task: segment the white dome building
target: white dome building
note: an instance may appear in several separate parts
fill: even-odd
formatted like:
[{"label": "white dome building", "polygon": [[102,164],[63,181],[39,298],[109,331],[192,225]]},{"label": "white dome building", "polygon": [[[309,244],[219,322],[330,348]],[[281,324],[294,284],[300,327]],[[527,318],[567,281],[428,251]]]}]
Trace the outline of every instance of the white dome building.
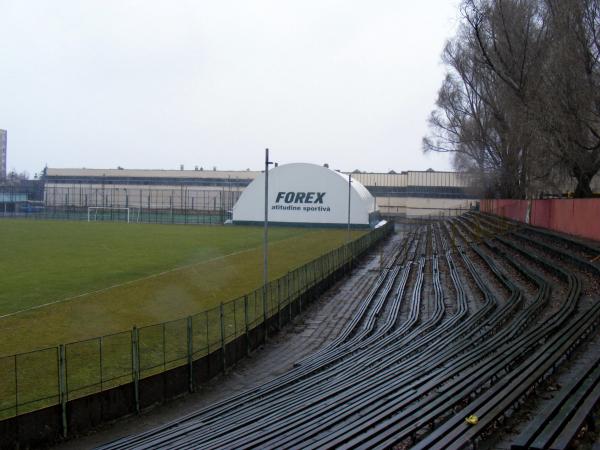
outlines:
[{"label": "white dome building", "polygon": [[[269,171],[269,189],[268,196],[269,222],[273,224],[327,226],[346,226],[348,222],[348,176],[318,165],[303,163],[293,163],[276,167]],[[233,208],[233,224],[256,224],[264,222],[264,202],[265,176],[263,172],[246,188]],[[363,185],[356,180],[352,180],[350,191],[350,222],[352,227],[365,227],[374,226],[379,220],[374,198]]]}]

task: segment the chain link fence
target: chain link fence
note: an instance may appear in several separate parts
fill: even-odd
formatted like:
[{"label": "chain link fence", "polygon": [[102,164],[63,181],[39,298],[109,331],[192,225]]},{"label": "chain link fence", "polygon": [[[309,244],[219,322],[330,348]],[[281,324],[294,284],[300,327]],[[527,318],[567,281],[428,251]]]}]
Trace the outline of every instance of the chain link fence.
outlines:
[{"label": "chain link fence", "polygon": [[221,188],[180,185],[169,188],[158,186],[104,186],[79,184],[75,185],[67,185],[46,183],[42,197],[36,200],[32,195],[0,189],[0,217],[12,217],[42,219],[84,220],[93,221],[119,221],[153,223],[199,224],[222,223],[231,218],[231,210],[241,194],[241,189],[234,186],[225,186]]},{"label": "chain link fence", "polygon": [[140,381],[176,368],[188,367],[190,391],[194,388],[194,362],[209,355],[220,359],[219,366],[222,370],[236,361],[227,361],[226,346],[244,335],[249,351],[250,343],[249,335],[258,330],[262,340],[266,339],[269,331],[279,328],[302,310],[306,294],[339,270],[350,266],[354,259],[392,231],[392,224],[387,224],[304,265],[295,269],[246,295],[221,304],[217,307],[191,316],[99,337],[40,350],[0,358],[0,421],[54,405],[62,405],[64,432],[66,436],[66,411],[68,402],[131,383],[135,391],[136,410],[140,409]]}]

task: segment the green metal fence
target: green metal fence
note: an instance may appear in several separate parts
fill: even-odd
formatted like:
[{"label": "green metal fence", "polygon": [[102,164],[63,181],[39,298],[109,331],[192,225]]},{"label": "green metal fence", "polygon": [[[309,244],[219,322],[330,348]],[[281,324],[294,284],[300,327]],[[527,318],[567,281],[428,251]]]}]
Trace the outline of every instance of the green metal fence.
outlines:
[{"label": "green metal fence", "polygon": [[[224,303],[218,307],[176,320],[165,322],[50,348],[0,358],[0,421],[5,419],[61,403],[65,414],[67,402],[129,383],[134,383],[136,403],[139,410],[139,395],[137,384],[140,380],[174,368],[189,365],[191,388],[193,362],[223,348],[229,343],[263,325],[266,320],[277,325],[290,320],[293,312],[292,303],[301,302],[304,294],[365,251],[391,231],[392,225],[388,224],[289,272],[283,277],[270,281],[267,287],[261,287],[243,296]],[[223,361],[222,368],[228,363]]]}]

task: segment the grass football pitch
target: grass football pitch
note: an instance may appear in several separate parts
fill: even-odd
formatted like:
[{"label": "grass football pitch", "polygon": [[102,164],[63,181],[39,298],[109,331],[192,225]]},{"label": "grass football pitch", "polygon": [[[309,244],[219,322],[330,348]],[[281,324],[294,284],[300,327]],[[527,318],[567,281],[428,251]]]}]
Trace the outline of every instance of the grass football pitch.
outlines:
[{"label": "grass football pitch", "polygon": [[[262,227],[173,225],[17,220],[0,220],[0,271],[2,278],[0,293],[0,356],[8,355],[109,334],[192,315],[252,291],[262,284]],[[347,238],[346,230],[272,227],[270,231],[270,277],[275,278],[343,244]],[[351,237],[355,238],[364,232],[355,231]]]}]

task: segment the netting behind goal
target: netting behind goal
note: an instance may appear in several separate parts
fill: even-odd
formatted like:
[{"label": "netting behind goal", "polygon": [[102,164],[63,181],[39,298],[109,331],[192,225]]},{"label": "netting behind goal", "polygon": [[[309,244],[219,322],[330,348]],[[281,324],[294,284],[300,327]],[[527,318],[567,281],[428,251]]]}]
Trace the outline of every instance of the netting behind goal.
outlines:
[{"label": "netting behind goal", "polygon": [[88,207],[87,214],[87,218],[88,222],[95,221],[125,221],[128,223],[135,222],[139,222],[140,218],[140,208],[124,207]]}]

